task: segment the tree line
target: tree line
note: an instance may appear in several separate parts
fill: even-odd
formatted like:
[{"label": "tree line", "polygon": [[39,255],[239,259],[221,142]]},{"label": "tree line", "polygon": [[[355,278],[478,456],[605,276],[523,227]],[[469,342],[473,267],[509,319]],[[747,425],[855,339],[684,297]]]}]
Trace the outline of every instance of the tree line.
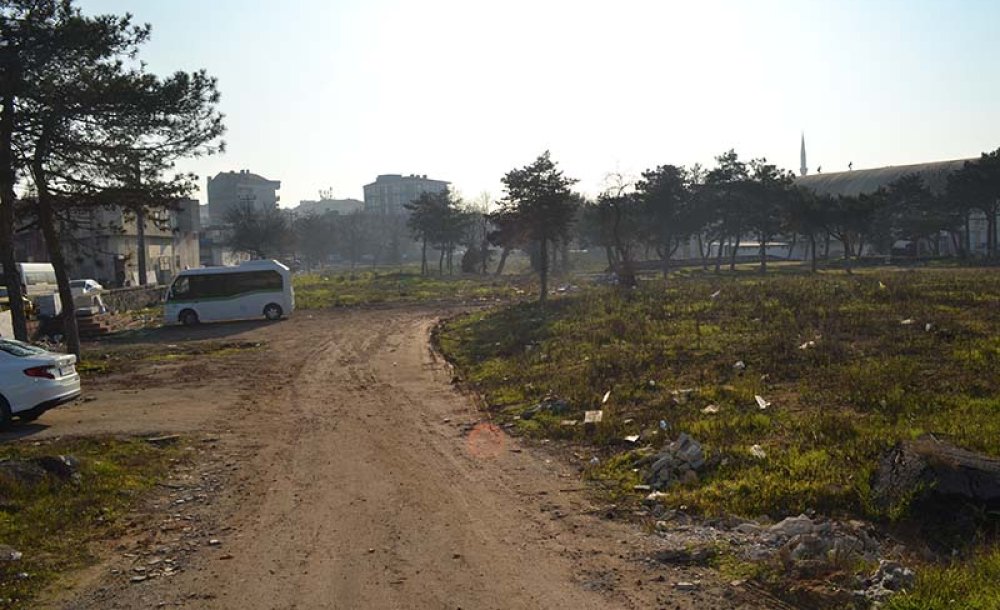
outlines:
[{"label": "tree line", "polygon": [[[462,251],[461,271],[485,273],[499,251],[496,273],[501,273],[511,250],[525,250],[541,281],[540,299],[546,299],[552,266],[571,246],[603,248],[609,266],[623,285],[635,285],[637,272],[656,260],[666,279],[678,251],[685,246],[697,251],[702,267],[734,270],[744,243],[756,249],[760,273],[767,273],[768,249],[778,241],[790,253],[800,245],[815,272],[819,259],[831,259],[831,241],[839,245],[846,269],[867,252],[888,254],[901,239],[933,255],[939,254],[942,235],[951,240],[951,251],[963,257],[971,256],[969,219],[977,213],[985,216],[987,227],[986,259],[997,260],[996,220],[1000,198],[1000,148],[968,163],[948,177],[944,191],[934,193],[919,174],[906,175],[869,194],[825,196],[797,184],[793,174],[761,158],[743,161],[733,149],[717,156],[714,167],[662,165],[646,170],[634,180],[622,175],[610,175],[606,189],[592,200],[572,190],[577,181],[564,175],[548,151],[526,166],[509,171],[502,179],[505,195],[488,210],[488,198],[471,207],[450,190],[427,192],[405,206],[407,215],[366,214],[312,216],[287,222],[284,232],[293,250],[320,265],[334,252],[355,264],[364,255],[374,263],[398,263],[410,237],[418,246],[422,274],[432,271],[429,250],[437,252],[437,273],[452,272],[454,253]],[[258,244],[266,241],[250,233],[241,241]]]}]

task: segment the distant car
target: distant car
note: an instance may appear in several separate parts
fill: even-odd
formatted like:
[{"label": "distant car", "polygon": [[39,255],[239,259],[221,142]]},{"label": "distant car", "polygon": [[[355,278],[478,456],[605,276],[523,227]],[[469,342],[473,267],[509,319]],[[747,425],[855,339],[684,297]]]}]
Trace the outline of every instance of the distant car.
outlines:
[{"label": "distant car", "polygon": [[70,286],[73,297],[85,295],[103,290],[103,286],[93,279],[83,279],[81,280],[70,280]]},{"label": "distant car", "polygon": [[76,370],[76,359],[75,355],[54,353],[16,340],[0,339],[0,430],[9,427],[13,416],[25,421],[32,421],[47,410],[77,398],[81,393],[80,378]]}]

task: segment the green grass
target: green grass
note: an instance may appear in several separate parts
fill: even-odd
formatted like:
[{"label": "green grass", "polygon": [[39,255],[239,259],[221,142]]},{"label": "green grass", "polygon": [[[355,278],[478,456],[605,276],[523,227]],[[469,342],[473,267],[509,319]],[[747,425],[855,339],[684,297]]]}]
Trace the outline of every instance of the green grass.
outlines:
[{"label": "green grass", "polygon": [[[1000,290],[1000,275],[994,271],[954,269],[912,272],[867,271],[850,276],[844,274],[713,277],[693,272],[676,277],[667,287],[652,281],[633,291],[597,288],[551,302],[545,309],[526,303],[454,319],[436,334],[440,346],[465,378],[478,386],[501,421],[515,421],[523,433],[589,444],[608,457],[625,450],[622,436],[641,433],[643,442],[658,447],[668,438],[686,431],[704,445],[710,464],[697,485],[671,489],[666,503],[702,512],[780,517],[812,509],[835,515],[893,518],[907,514],[905,505],[888,511],[873,507],[867,483],[880,455],[897,441],[932,432],[970,449],[1000,456]],[[572,404],[571,414],[517,421],[519,414],[551,393]],[[561,423],[599,407],[606,391],[611,391],[603,422],[593,431]],[[766,411],[756,407],[755,393],[773,402]],[[675,399],[672,390],[694,389],[687,401]],[[768,456],[762,460],[751,455],[750,447],[760,445]],[[721,411],[711,416],[701,410],[712,403]],[[738,359],[747,364],[744,372],[733,369]],[[633,477],[621,476],[623,486],[633,483]],[[615,460],[627,471],[631,461]]]},{"label": "green grass", "polygon": [[[811,510],[838,518],[856,517],[892,522],[914,517],[907,502],[888,507],[874,504],[869,482],[881,455],[897,442],[930,433],[977,452],[1000,457],[1000,273],[988,269],[874,270],[810,275],[788,266],[762,278],[748,268],[720,277],[689,268],[673,275],[669,285],[650,280],[635,290],[595,288],[550,302],[544,309],[528,302],[460,317],[443,324],[434,335],[439,347],[456,366],[460,375],[480,389],[498,420],[529,436],[565,440],[601,460],[585,469],[585,476],[600,482],[611,502],[639,499],[632,486],[642,481],[644,458],[683,431],[702,443],[708,460],[697,481],[666,489],[665,505],[693,512],[779,518]],[[1000,609],[1000,552],[995,543],[996,515],[981,514],[979,536],[957,539],[946,522],[923,533],[958,543],[965,552],[950,565],[918,565],[915,590],[891,599],[891,610],[953,608]],[[787,578],[762,564],[750,567],[733,555],[722,568],[758,580],[777,592],[788,588]],[[526,410],[551,394],[569,402],[571,412],[522,418]],[[595,428],[564,424],[593,409],[604,409],[604,420]],[[765,411],[756,406],[755,394],[773,403]],[[625,443],[623,436],[641,434],[638,446]],[[764,449],[764,459],[750,453],[754,444]],[[714,414],[702,412],[710,404],[720,409]],[[742,372],[733,367],[738,360],[747,366]]]},{"label": "green grass", "polygon": [[172,461],[176,461],[181,452],[177,447],[158,448],[139,439],[127,440],[100,438],[33,443],[15,443],[0,447],[0,460],[52,455],[72,455],[81,461],[79,481],[58,482],[54,480],[34,486],[23,486],[0,476],[0,543],[10,545],[24,554],[20,561],[0,563],[0,608],[28,608],[38,592],[64,572],[87,565],[95,561],[90,542],[121,533],[124,517],[134,506],[143,493],[166,475]]},{"label": "green grass", "polygon": [[912,591],[895,596],[884,606],[885,610],[948,610],[958,608],[965,610],[997,610],[1000,606],[1000,547],[995,547],[968,561],[943,567],[927,566],[918,569],[915,586]]},{"label": "green grass", "polygon": [[509,299],[524,294],[528,286],[517,286],[518,281],[508,276],[500,278],[472,276],[468,275],[442,276],[435,274],[423,276],[416,272],[377,271],[333,271],[295,276],[294,285],[297,309],[318,309],[369,304],[383,304],[443,300],[492,301],[496,299]]}]

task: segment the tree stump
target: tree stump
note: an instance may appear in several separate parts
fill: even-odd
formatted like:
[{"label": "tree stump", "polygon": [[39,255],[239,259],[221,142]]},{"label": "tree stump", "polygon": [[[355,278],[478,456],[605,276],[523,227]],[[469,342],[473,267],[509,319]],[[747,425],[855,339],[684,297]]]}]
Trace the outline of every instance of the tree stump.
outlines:
[{"label": "tree stump", "polygon": [[880,509],[891,509],[913,501],[932,499],[936,505],[970,503],[993,509],[1000,507],[1000,459],[969,451],[931,437],[926,437],[913,441],[900,442],[883,456],[872,481],[873,500]]}]

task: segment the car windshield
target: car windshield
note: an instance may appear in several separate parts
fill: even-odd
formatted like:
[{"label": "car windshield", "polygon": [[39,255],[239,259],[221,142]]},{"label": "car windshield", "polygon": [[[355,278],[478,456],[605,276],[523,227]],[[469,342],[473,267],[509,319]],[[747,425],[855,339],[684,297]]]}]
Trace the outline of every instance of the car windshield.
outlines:
[{"label": "car windshield", "polygon": [[0,339],[0,351],[18,357],[26,357],[45,354],[46,350],[19,341],[6,339]]}]

